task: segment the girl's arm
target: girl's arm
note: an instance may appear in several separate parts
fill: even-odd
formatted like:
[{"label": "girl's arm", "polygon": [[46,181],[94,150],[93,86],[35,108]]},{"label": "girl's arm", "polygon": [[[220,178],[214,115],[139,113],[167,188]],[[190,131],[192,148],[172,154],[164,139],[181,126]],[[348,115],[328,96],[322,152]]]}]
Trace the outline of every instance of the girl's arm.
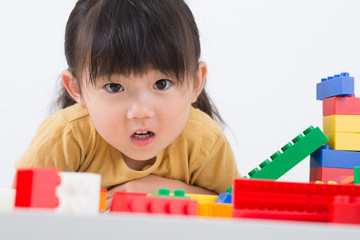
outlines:
[{"label": "girl's arm", "polygon": [[192,194],[213,195],[218,195],[214,192],[197,186],[188,185],[182,181],[160,177],[155,175],[149,175],[139,179],[132,180],[114,187],[109,190],[107,196],[107,209],[109,209],[112,200],[112,196],[115,191],[130,192],[157,193],[159,188],[168,188],[172,192],[177,189],[185,190],[186,193]]}]

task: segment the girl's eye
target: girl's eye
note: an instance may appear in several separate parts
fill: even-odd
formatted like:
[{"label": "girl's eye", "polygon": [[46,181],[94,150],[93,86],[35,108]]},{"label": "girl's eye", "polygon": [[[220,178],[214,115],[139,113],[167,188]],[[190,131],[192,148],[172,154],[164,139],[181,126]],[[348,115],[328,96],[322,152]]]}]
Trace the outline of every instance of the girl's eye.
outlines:
[{"label": "girl's eye", "polygon": [[161,79],[157,81],[156,81],[153,87],[155,89],[160,90],[164,90],[168,88],[169,88],[172,83],[170,80],[165,79]]},{"label": "girl's eye", "polygon": [[104,86],[106,90],[110,92],[111,93],[115,93],[120,92],[124,90],[123,86],[121,84],[113,83],[109,83]]}]

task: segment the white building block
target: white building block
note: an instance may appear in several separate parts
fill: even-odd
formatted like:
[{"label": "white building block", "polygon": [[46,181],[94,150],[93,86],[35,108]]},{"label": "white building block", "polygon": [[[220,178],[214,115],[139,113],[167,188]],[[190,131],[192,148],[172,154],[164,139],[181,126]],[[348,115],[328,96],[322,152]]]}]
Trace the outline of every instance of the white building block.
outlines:
[{"label": "white building block", "polygon": [[15,193],[16,193],[15,189],[0,189],[0,211],[11,211],[14,209],[15,197]]},{"label": "white building block", "polygon": [[62,172],[60,173],[61,179],[61,183],[57,189],[57,195],[59,199],[59,205],[55,212],[60,213],[66,213],[87,214],[91,214],[95,215],[99,213],[100,190],[101,186],[101,177],[99,174],[89,173]]}]

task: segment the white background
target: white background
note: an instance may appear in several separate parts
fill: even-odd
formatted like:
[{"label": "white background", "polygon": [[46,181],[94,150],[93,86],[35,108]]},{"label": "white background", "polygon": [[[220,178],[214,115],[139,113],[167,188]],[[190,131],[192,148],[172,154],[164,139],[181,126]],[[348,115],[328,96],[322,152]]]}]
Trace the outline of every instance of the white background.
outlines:
[{"label": "white background", "polygon": [[[322,127],[322,113],[321,102],[315,100],[315,87],[322,77],[348,71],[355,79],[355,88],[360,77],[360,3],[356,0],[320,0],[316,1],[262,0],[189,0],[188,2],[196,18],[201,35],[202,49],[202,59],[208,63],[209,69],[207,88],[227,124],[226,133],[236,156],[240,172],[244,175],[283,146],[310,125]],[[14,163],[23,153],[40,123],[49,115],[59,81],[59,75],[66,65],[63,49],[64,28],[69,14],[75,3],[74,0],[51,1],[45,0],[27,0],[10,1],[0,0],[0,82],[0,113],[0,188],[10,187],[14,172]],[[308,181],[309,169],[309,161],[308,158],[281,178],[286,181]],[[359,94],[357,87],[355,93]]]}]

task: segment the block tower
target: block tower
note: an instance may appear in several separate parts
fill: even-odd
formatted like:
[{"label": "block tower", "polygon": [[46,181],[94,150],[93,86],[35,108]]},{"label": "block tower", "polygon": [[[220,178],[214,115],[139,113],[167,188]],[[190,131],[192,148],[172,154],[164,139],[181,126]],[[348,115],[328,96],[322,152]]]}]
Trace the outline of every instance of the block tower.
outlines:
[{"label": "block tower", "polygon": [[310,158],[310,181],[320,181],[327,182],[333,180],[338,180],[343,177],[348,176],[354,176],[354,166],[360,166],[360,98],[356,98],[354,94],[354,77],[350,77],[348,73],[342,73],[338,75],[321,80],[317,85],[317,100],[323,100],[323,131],[329,140],[326,144],[312,154]]}]

